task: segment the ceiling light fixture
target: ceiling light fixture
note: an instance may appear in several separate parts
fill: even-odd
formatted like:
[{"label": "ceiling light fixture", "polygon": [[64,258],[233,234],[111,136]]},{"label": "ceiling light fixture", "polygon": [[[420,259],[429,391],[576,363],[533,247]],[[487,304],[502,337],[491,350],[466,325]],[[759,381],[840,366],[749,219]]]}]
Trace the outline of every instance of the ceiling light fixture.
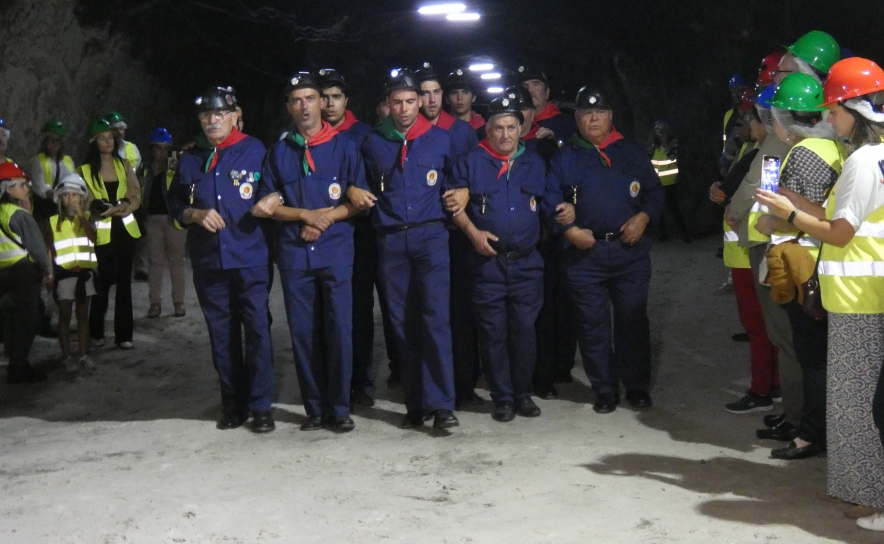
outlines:
[{"label": "ceiling light fixture", "polygon": [[446,3],[444,4],[433,4],[420,7],[417,12],[423,15],[437,15],[452,14],[462,12],[467,8],[463,3]]}]

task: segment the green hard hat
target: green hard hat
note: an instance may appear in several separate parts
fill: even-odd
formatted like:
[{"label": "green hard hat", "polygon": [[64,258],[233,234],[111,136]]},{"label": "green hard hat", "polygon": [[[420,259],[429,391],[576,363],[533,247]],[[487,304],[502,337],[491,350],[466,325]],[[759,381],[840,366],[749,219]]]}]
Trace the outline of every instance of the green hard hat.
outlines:
[{"label": "green hard hat", "polygon": [[782,109],[800,112],[817,112],[824,111],[825,107],[819,105],[824,102],[823,95],[823,86],[812,76],[801,73],[792,73],[787,75],[777,87],[770,102],[771,106]]},{"label": "green hard hat", "polygon": [[48,133],[54,133],[60,136],[64,136],[66,134],[66,130],[64,126],[61,121],[57,120],[50,120],[44,124],[41,128],[41,132]]},{"label": "green hard hat", "polygon": [[808,63],[815,69],[825,75],[834,63],[840,59],[841,52],[839,46],[834,38],[826,32],[814,30],[801,37],[793,44],[786,49],[796,57]]},{"label": "green hard hat", "polygon": [[126,123],[124,119],[117,111],[112,111],[104,116],[104,120],[106,120],[111,125],[118,122]]},{"label": "green hard hat", "polygon": [[88,125],[87,132],[90,138],[94,138],[98,134],[108,131],[112,130],[110,124],[106,119],[102,118],[95,119]]}]

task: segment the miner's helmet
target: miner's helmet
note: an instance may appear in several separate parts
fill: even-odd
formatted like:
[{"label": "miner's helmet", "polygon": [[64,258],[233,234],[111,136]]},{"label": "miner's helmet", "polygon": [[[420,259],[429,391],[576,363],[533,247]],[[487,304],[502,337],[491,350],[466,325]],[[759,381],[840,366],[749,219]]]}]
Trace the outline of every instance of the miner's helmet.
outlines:
[{"label": "miner's helmet", "polygon": [[459,68],[449,74],[444,85],[446,92],[463,89],[475,93],[476,91],[476,85],[473,79],[472,79],[465,68]]},{"label": "miner's helmet", "polygon": [[333,87],[339,87],[345,95],[349,94],[349,87],[343,74],[338,70],[331,68],[323,68],[317,71],[320,78],[320,85],[323,90]]},{"label": "miner's helmet", "polygon": [[300,71],[292,76],[287,83],[285,93],[286,96],[293,91],[301,89],[310,88],[317,90],[317,92],[321,92],[321,76],[317,73],[309,71]]},{"label": "miner's helmet", "polygon": [[528,81],[535,80],[541,81],[548,86],[548,79],[544,71],[534,69],[531,67],[524,65],[518,66],[517,73],[518,81],[520,85]]},{"label": "miner's helmet", "polygon": [[487,110],[486,119],[490,121],[494,117],[502,115],[514,115],[518,120],[520,124],[524,122],[524,117],[522,111],[522,102],[519,93],[511,90],[505,92],[500,96],[493,99],[490,103]]},{"label": "miner's helmet", "polygon": [[578,92],[575,101],[576,109],[590,109],[613,110],[613,107],[600,90],[586,86],[583,86]]},{"label": "miner's helmet", "polygon": [[199,112],[215,110],[219,110],[236,111],[237,103],[235,92],[232,86],[223,87],[217,86],[207,88],[200,96],[196,98],[195,103]]},{"label": "miner's helmet", "polygon": [[393,68],[390,72],[388,77],[384,85],[384,95],[388,96],[395,91],[406,90],[411,90],[419,93],[419,86],[412,71],[405,68]]},{"label": "miner's helmet", "polygon": [[415,79],[419,86],[422,82],[430,81],[436,81],[441,83],[442,79],[437,70],[428,62],[423,62],[420,68],[414,71]]}]

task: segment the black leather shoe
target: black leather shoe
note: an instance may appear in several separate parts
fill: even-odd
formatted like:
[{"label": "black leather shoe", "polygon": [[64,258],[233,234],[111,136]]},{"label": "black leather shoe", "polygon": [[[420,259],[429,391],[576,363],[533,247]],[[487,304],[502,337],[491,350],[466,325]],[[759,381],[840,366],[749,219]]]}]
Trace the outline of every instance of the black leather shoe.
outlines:
[{"label": "black leather shoe", "polygon": [[541,415],[541,409],[536,405],[529,395],[528,397],[523,397],[516,399],[515,404],[516,413],[520,416],[533,418]]},{"label": "black leather shoe", "polygon": [[550,400],[558,398],[558,392],[555,386],[552,385],[547,388],[539,389],[535,389],[535,395],[545,400]]},{"label": "black leather shoe", "polygon": [[772,428],[776,427],[784,422],[786,417],[786,413],[782,413],[777,415],[768,415],[764,416],[763,421],[764,425],[768,427]]},{"label": "black leather shoe", "polygon": [[407,412],[400,425],[400,429],[412,429],[421,427],[424,423],[423,412],[415,410]]},{"label": "black leather shoe", "polygon": [[760,439],[776,440],[778,441],[789,442],[795,439],[798,435],[799,428],[785,421],[775,427],[771,428],[760,429],[756,431],[756,436]]},{"label": "black leather shoe", "polygon": [[325,425],[330,430],[338,432],[347,432],[352,430],[356,427],[354,422],[348,415],[343,417],[331,417],[327,419]]},{"label": "black leather shoe", "polygon": [[496,421],[501,422],[509,422],[515,419],[514,403],[508,401],[504,401],[495,405],[495,408],[492,414],[492,418]]},{"label": "black leather shoe", "polygon": [[434,422],[433,424],[434,428],[450,428],[458,426],[460,425],[458,420],[451,410],[441,409],[435,411],[434,416]]},{"label": "black leather shoe", "polygon": [[736,342],[748,342],[749,340],[749,336],[748,334],[744,332],[745,333],[736,333],[732,335],[732,340]]},{"label": "black leather shoe", "polygon": [[796,443],[793,440],[788,446],[783,448],[773,449],[770,454],[772,458],[784,460],[798,460],[816,456],[825,451],[825,448],[816,444],[811,444],[801,447],[797,447]]},{"label": "black leather shoe", "polygon": [[646,408],[650,408],[652,405],[652,399],[646,391],[631,391],[626,393],[626,399],[632,407],[641,409]]},{"label": "black leather shoe", "polygon": [[270,411],[253,411],[252,431],[256,433],[266,433],[275,430],[275,424],[272,418]]},{"label": "black leather shoe", "polygon": [[457,395],[455,402],[455,408],[460,409],[464,407],[477,406],[481,406],[485,403],[484,399],[483,399],[476,394],[474,390],[469,392],[461,395]]},{"label": "black leather shoe", "polygon": [[616,409],[616,405],[619,404],[619,398],[611,393],[597,395],[597,398],[593,405],[593,410],[598,413],[603,414],[611,413]]},{"label": "black leather shoe", "polygon": [[308,416],[307,420],[298,428],[302,431],[313,431],[321,429],[324,427],[323,420],[321,416]]},{"label": "black leather shoe", "polygon": [[220,430],[227,430],[234,429],[239,427],[248,420],[248,411],[237,408],[230,408],[225,410],[221,418],[216,422],[216,428]]}]

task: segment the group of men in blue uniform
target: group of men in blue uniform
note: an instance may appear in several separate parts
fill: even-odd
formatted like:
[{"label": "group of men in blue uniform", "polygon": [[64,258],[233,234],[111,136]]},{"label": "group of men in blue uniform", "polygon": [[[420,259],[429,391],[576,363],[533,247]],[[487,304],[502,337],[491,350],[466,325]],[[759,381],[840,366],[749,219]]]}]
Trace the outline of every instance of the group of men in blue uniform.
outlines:
[{"label": "group of men in blue uniform", "polygon": [[646,304],[650,274],[648,225],[658,220],[663,207],[663,189],[644,151],[614,130],[612,106],[600,92],[581,88],[574,118],[549,105],[546,75],[522,68],[523,83],[490,102],[485,124],[479,127],[472,112],[461,112],[459,120],[441,108],[446,93],[465,91],[469,84],[462,71],[444,79],[426,62],[419,70],[394,69],[383,87],[390,115],[372,130],[346,109],[349,86],[335,70],[296,73],[284,92],[293,127],[269,149],[236,129],[236,99],[232,88],[209,88],[196,102],[204,136],[181,159],[167,195],[171,214],[187,227],[196,289],[208,325],[213,360],[221,386],[223,412],[218,429],[238,428],[252,417],[252,431],[267,432],[276,428],[272,417],[273,367],[268,304],[273,262],[278,266],[306,419],[300,429],[353,430],[352,407],[373,405],[373,289],[379,293],[393,381],[402,381],[406,411],[401,428],[418,428],[431,419],[437,429],[458,426],[455,408],[483,403],[474,390],[481,372],[485,373],[498,422],[541,415],[531,396],[556,397],[554,382],[570,376],[576,340],[597,399],[593,407],[601,414],[615,410],[622,382],[629,402],[638,408],[649,407],[650,345]]}]

